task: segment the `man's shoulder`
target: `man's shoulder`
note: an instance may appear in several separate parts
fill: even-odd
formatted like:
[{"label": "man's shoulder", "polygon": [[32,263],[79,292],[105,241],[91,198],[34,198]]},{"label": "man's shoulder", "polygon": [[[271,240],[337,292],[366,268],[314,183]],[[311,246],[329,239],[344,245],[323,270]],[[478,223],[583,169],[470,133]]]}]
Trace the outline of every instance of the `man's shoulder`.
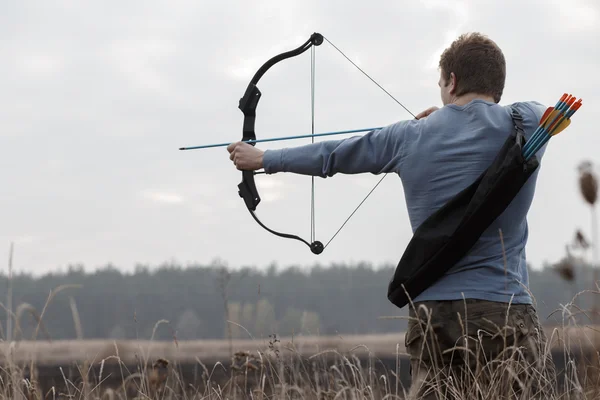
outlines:
[{"label": "man's shoulder", "polygon": [[528,117],[537,121],[539,121],[547,108],[548,107],[540,102],[533,100],[514,102],[506,107],[514,107],[524,118]]},{"label": "man's shoulder", "polygon": [[422,120],[405,121],[397,127],[409,128],[413,128],[418,131],[425,130],[442,130],[457,125],[461,126],[465,123],[465,119],[473,120],[473,116],[478,121],[483,124],[490,122],[497,124],[499,120],[508,120],[510,116],[511,107],[514,107],[523,118],[525,123],[528,127],[532,125],[537,126],[547,106],[536,100],[524,100],[502,105],[495,103],[480,101],[473,101],[468,104],[461,106],[450,104],[441,108]]}]

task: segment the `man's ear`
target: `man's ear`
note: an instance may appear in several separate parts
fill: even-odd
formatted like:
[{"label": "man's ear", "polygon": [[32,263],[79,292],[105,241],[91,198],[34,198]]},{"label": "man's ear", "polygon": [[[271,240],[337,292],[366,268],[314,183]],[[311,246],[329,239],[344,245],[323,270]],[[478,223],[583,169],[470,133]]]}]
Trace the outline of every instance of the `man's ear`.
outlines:
[{"label": "man's ear", "polygon": [[453,73],[455,72],[451,72],[450,75],[449,84],[450,88],[449,93],[453,95],[456,93],[456,89],[457,79],[455,74]]}]

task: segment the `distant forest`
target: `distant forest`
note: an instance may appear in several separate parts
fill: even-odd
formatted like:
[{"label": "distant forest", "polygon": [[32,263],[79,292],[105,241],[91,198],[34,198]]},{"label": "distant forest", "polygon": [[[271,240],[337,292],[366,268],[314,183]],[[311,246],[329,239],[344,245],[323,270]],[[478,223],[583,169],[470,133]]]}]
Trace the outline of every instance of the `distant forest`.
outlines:
[{"label": "distant forest", "polygon": [[[405,319],[383,319],[378,317],[406,315],[406,310],[399,310],[386,299],[387,285],[394,269],[392,265],[373,268],[368,265],[342,265],[278,268],[227,270],[216,265],[184,267],[167,265],[154,269],[139,267],[132,274],[125,274],[109,265],[95,272],[85,273],[81,267],[70,267],[67,272],[49,274],[36,278],[26,275],[14,276],[12,282],[13,301],[12,308],[19,320],[18,328],[13,321],[13,339],[32,339],[40,315],[44,312],[37,339],[110,338],[115,339],[151,339],[154,330],[154,340],[177,340],[251,337],[262,338],[274,333],[279,336],[315,334],[322,335],[369,334],[406,330]],[[531,290],[537,301],[541,318],[544,324],[563,324],[560,312],[549,318],[551,313],[570,300],[577,292],[591,288],[593,275],[589,268],[577,267],[574,280],[569,282],[547,265],[542,271],[530,269]],[[7,307],[8,280],[6,275],[0,275],[0,302]],[[594,294],[587,294],[577,303],[580,308],[590,309]],[[6,339],[7,315],[4,310],[1,314],[1,336]],[[52,292],[62,285],[81,285],[81,287],[68,287],[56,292],[45,310],[44,305]]]}]

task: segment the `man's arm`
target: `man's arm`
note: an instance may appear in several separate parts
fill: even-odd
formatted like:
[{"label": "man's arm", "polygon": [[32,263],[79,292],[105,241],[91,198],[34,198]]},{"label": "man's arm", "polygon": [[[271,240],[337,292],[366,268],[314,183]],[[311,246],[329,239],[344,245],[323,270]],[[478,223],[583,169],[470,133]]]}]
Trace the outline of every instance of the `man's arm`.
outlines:
[{"label": "man's arm", "polygon": [[264,168],[266,173],[289,172],[299,174],[324,177],[332,176],[338,173],[348,174],[369,173],[377,174],[399,170],[402,160],[402,151],[407,130],[415,127],[416,120],[398,122],[377,131],[372,131],[364,135],[340,140],[327,141],[297,147],[263,151],[243,143],[232,144],[228,148],[231,154],[231,158],[239,169],[257,169]]}]

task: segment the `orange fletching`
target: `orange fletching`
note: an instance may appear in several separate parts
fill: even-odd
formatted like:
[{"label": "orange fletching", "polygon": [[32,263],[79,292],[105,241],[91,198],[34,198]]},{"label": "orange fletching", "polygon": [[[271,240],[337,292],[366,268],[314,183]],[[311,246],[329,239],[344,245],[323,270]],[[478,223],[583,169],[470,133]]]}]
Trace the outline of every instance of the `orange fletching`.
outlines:
[{"label": "orange fletching", "polygon": [[542,116],[540,120],[540,124],[544,124],[550,114],[554,109],[554,107],[548,107]]}]

